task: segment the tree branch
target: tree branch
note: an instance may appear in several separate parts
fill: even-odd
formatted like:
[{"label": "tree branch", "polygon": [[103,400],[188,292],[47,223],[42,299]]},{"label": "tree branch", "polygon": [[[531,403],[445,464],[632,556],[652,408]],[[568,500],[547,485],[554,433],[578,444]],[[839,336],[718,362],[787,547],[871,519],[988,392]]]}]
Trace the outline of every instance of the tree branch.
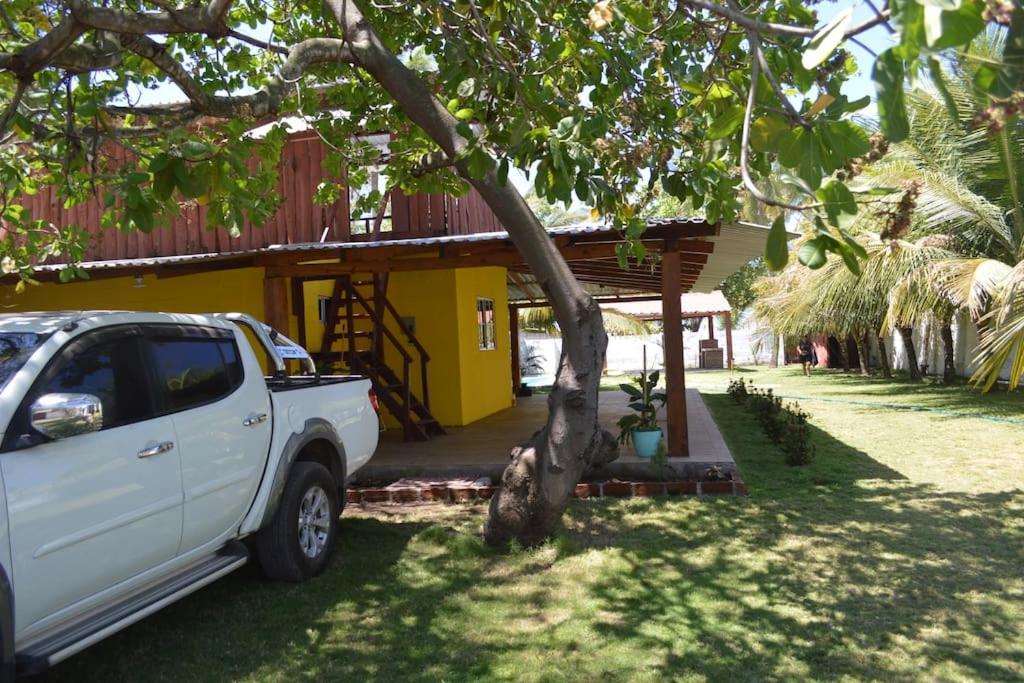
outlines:
[{"label": "tree branch", "polygon": [[228,29],[227,36],[262,49],[282,55],[286,55],[290,52],[288,48],[272,43],[270,36],[267,41],[261,41],[254,37],[242,33],[234,29]]},{"label": "tree branch", "polygon": [[[753,111],[755,106],[760,69],[760,62],[756,58],[752,63],[751,84],[748,94],[742,129],[740,166],[743,183],[747,190],[759,201],[767,205],[790,210],[802,211],[813,207],[813,205],[798,205],[780,201],[768,196],[759,189],[750,174],[749,165],[749,147],[750,131]],[[749,38],[752,44],[759,44],[759,36],[754,32],[749,32]]]},{"label": "tree branch", "polygon": [[223,20],[233,0],[212,0],[206,5],[159,12],[128,12],[90,5],[83,0],[67,0],[73,17],[79,23],[87,27],[122,34],[166,34],[197,33],[217,37],[226,36],[227,28]]},{"label": "tree branch", "polygon": [[23,80],[17,82],[16,90],[11,100],[0,117],[0,136],[6,133],[7,127],[14,116],[29,85],[29,81]]},{"label": "tree branch", "polygon": [[418,178],[433,171],[452,166],[455,162],[446,154],[440,151],[437,151],[424,155],[412,170],[412,174]]},{"label": "tree branch", "polygon": [[[679,0],[682,4],[707,11],[729,20],[747,30],[759,33],[805,37],[812,37],[819,32],[820,28],[809,28],[769,22],[763,22],[752,17],[735,7],[722,5],[710,0]],[[876,16],[850,29],[844,33],[844,39],[850,38],[881,24],[885,24],[889,18],[889,10],[877,11]]]},{"label": "tree branch", "polygon": [[724,18],[750,31],[755,31],[759,33],[767,33],[805,37],[813,36],[817,32],[816,28],[798,27],[779,23],[762,22],[749,16],[742,11],[707,0],[679,0],[683,4],[695,8],[705,10]]}]

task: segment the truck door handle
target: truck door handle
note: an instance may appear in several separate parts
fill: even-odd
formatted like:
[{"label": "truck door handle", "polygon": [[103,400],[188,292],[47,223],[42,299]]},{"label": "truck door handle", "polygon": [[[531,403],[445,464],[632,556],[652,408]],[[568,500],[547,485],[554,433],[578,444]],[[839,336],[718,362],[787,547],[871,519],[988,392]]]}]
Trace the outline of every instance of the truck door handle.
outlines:
[{"label": "truck door handle", "polygon": [[139,458],[147,458],[167,452],[171,451],[174,447],[174,443],[170,441],[166,441],[157,444],[157,445],[141,450],[137,454]]},{"label": "truck door handle", "polygon": [[246,418],[242,421],[243,426],[248,427],[257,425],[266,421],[268,417],[266,413],[259,413],[261,414],[252,415]]}]

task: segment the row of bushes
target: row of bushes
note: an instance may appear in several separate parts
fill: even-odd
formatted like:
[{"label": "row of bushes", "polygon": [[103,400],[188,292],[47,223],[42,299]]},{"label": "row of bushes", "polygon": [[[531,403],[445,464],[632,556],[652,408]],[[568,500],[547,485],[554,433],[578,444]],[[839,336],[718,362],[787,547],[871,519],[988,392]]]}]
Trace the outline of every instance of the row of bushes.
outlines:
[{"label": "row of bushes", "polygon": [[746,407],[760,423],[767,437],[784,451],[786,464],[791,465],[804,465],[810,462],[814,455],[814,447],[810,440],[809,415],[794,401],[784,405],[781,398],[774,395],[771,389],[763,390],[754,386],[753,382],[747,382],[742,378],[731,380],[727,391],[735,402]]}]

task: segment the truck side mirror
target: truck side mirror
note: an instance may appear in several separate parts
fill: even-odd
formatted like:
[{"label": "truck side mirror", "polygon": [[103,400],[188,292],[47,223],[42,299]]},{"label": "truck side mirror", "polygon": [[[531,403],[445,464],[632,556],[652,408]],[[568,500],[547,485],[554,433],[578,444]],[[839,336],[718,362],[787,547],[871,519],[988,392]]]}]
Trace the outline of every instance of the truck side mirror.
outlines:
[{"label": "truck side mirror", "polygon": [[101,401],[97,396],[89,394],[65,393],[50,393],[40,397],[30,406],[30,422],[32,427],[43,435],[56,440],[80,434],[94,432],[102,427],[103,422]]}]

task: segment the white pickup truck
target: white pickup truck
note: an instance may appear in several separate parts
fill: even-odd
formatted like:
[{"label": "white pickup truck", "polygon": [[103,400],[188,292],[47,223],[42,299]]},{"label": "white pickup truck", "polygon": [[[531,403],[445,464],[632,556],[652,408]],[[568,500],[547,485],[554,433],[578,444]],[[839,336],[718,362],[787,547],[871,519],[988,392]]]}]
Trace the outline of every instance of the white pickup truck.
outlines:
[{"label": "white pickup truck", "polygon": [[[297,582],[321,572],[328,559],[344,502],[346,479],[367,462],[377,446],[379,419],[370,381],[362,377],[319,377],[306,351],[268,327],[242,314],[202,315],[114,312],[78,312],[0,315],[0,611],[0,650],[5,678],[44,669],[236,569],[254,554],[267,576]],[[264,354],[271,375],[266,378],[257,353]]]}]

